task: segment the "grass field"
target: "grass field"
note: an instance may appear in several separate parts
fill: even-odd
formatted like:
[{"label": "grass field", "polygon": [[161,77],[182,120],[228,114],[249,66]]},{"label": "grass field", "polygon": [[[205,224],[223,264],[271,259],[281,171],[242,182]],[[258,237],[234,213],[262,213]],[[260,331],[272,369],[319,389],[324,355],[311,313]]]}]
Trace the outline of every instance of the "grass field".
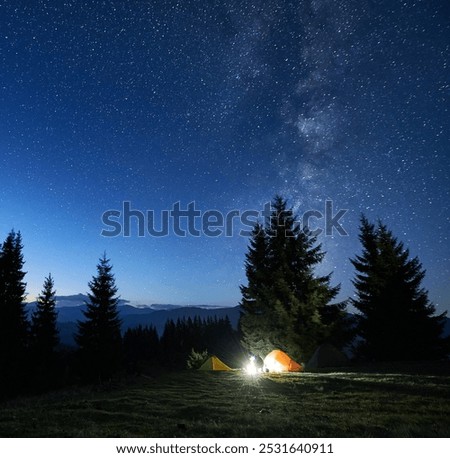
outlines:
[{"label": "grass field", "polygon": [[88,387],[0,403],[0,437],[450,437],[450,375],[418,375],[359,372],[343,372],[266,375],[252,378],[241,372],[215,373],[187,371],[160,375],[153,378],[144,376],[106,388]]}]

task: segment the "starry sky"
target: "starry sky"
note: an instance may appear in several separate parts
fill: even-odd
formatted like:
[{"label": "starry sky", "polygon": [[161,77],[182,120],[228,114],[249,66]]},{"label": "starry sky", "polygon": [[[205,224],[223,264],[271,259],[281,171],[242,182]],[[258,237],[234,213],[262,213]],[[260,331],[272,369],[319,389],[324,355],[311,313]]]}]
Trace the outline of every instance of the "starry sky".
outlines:
[{"label": "starry sky", "polygon": [[133,208],[158,212],[179,201],[183,207],[193,200],[199,210],[259,209],[278,192],[287,197],[299,214],[309,210],[324,211],[325,200],[331,199],[335,209],[349,209],[341,222],[349,235],[320,236],[327,255],[317,273],[333,272],[333,284],[342,283],[341,299],[353,295],[351,258],[360,251],[357,222],[362,211],[371,219],[381,218],[422,262],[427,271],[425,285],[439,311],[450,309],[450,216],[449,86],[450,4],[445,0],[296,0],[128,1],[0,0],[0,233],[2,240],[12,227],[23,232],[29,298],[33,300],[49,271],[54,277],[59,295],[84,292],[104,249],[112,260],[121,296],[136,303],[162,303],[236,305],[240,299],[239,284],[246,282],[243,266],[247,237],[136,237],[101,237],[103,211],[122,208],[122,201],[130,201]]}]

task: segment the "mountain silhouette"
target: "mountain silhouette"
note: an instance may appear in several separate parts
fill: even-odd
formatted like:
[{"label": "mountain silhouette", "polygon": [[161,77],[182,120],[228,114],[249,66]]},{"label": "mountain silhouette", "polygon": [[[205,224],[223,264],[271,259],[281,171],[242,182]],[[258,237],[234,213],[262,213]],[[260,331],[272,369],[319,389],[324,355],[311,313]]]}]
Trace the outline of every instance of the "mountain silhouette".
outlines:
[{"label": "mountain silhouette", "polygon": [[[120,317],[122,321],[122,332],[137,326],[154,325],[160,336],[162,334],[165,324],[170,319],[176,321],[177,319],[198,317],[202,319],[218,317],[218,319],[228,317],[234,329],[236,329],[239,320],[240,310],[240,306],[230,307],[221,307],[210,305],[184,306],[173,304],[157,304],[132,306],[128,300],[120,299],[118,309]],[[85,303],[88,299],[87,295],[81,294],[66,296],[56,296],[58,315],[58,319],[57,323],[60,334],[61,345],[75,346],[74,335],[77,329],[77,320],[84,320],[83,310],[85,310]],[[450,319],[446,318],[443,335],[450,336]],[[35,307],[37,302],[31,302],[27,304],[27,309],[30,314]]]},{"label": "mountain silhouette", "polygon": [[[162,334],[165,324],[170,319],[176,321],[177,319],[198,317],[202,319],[211,318],[225,318],[227,315],[233,327],[237,329],[237,325],[239,318],[239,307],[219,307],[211,305],[184,306],[172,304],[159,304],[132,306],[128,300],[120,299],[118,307],[119,315],[122,321],[122,331],[141,325],[153,325],[159,334]],[[57,323],[60,334],[61,345],[75,346],[74,335],[77,329],[77,321],[84,319],[83,311],[86,309],[85,303],[88,299],[87,295],[80,294],[67,296],[56,296],[58,316]],[[27,310],[30,315],[36,306],[36,302],[31,302],[27,304]]]}]

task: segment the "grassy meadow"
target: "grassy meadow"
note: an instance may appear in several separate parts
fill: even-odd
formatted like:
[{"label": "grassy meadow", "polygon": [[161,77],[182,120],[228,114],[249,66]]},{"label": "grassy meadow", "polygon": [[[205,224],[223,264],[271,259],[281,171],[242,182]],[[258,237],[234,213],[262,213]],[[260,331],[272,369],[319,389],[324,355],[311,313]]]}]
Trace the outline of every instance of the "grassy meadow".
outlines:
[{"label": "grassy meadow", "polygon": [[143,376],[116,383],[112,386],[76,388],[34,397],[21,398],[0,404],[0,437],[450,437],[450,375],[423,375],[389,372],[352,371],[248,376],[241,371],[216,372],[182,371],[154,376]]}]

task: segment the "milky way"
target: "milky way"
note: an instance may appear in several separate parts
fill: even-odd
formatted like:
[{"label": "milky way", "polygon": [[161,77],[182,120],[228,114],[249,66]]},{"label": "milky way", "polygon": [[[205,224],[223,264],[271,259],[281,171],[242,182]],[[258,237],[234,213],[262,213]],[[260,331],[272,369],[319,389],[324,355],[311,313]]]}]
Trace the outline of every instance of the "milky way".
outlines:
[{"label": "milky way", "polygon": [[193,201],[202,210],[258,209],[278,192],[289,198],[299,215],[310,209],[324,212],[325,200],[332,200],[334,209],[348,209],[342,222],[349,236],[320,236],[327,255],[320,272],[334,271],[333,282],[342,284],[341,298],[353,295],[351,280],[354,273],[348,260],[358,252],[357,225],[362,211],[371,219],[381,218],[424,264],[427,274],[425,285],[441,311],[450,307],[450,197],[449,112],[449,8],[446,1],[333,1],[329,0],[287,1],[137,1],[4,1],[0,3],[0,226],[2,237],[13,227],[23,232],[29,296],[35,296],[47,272],[52,271],[59,294],[82,293],[104,248],[112,259],[122,297],[140,302],[208,303],[234,305],[239,301],[239,284],[245,281],[243,259],[248,239],[241,237],[197,238],[101,237],[103,211],[120,208],[126,199],[137,209],[161,211],[179,200],[184,206]]}]

